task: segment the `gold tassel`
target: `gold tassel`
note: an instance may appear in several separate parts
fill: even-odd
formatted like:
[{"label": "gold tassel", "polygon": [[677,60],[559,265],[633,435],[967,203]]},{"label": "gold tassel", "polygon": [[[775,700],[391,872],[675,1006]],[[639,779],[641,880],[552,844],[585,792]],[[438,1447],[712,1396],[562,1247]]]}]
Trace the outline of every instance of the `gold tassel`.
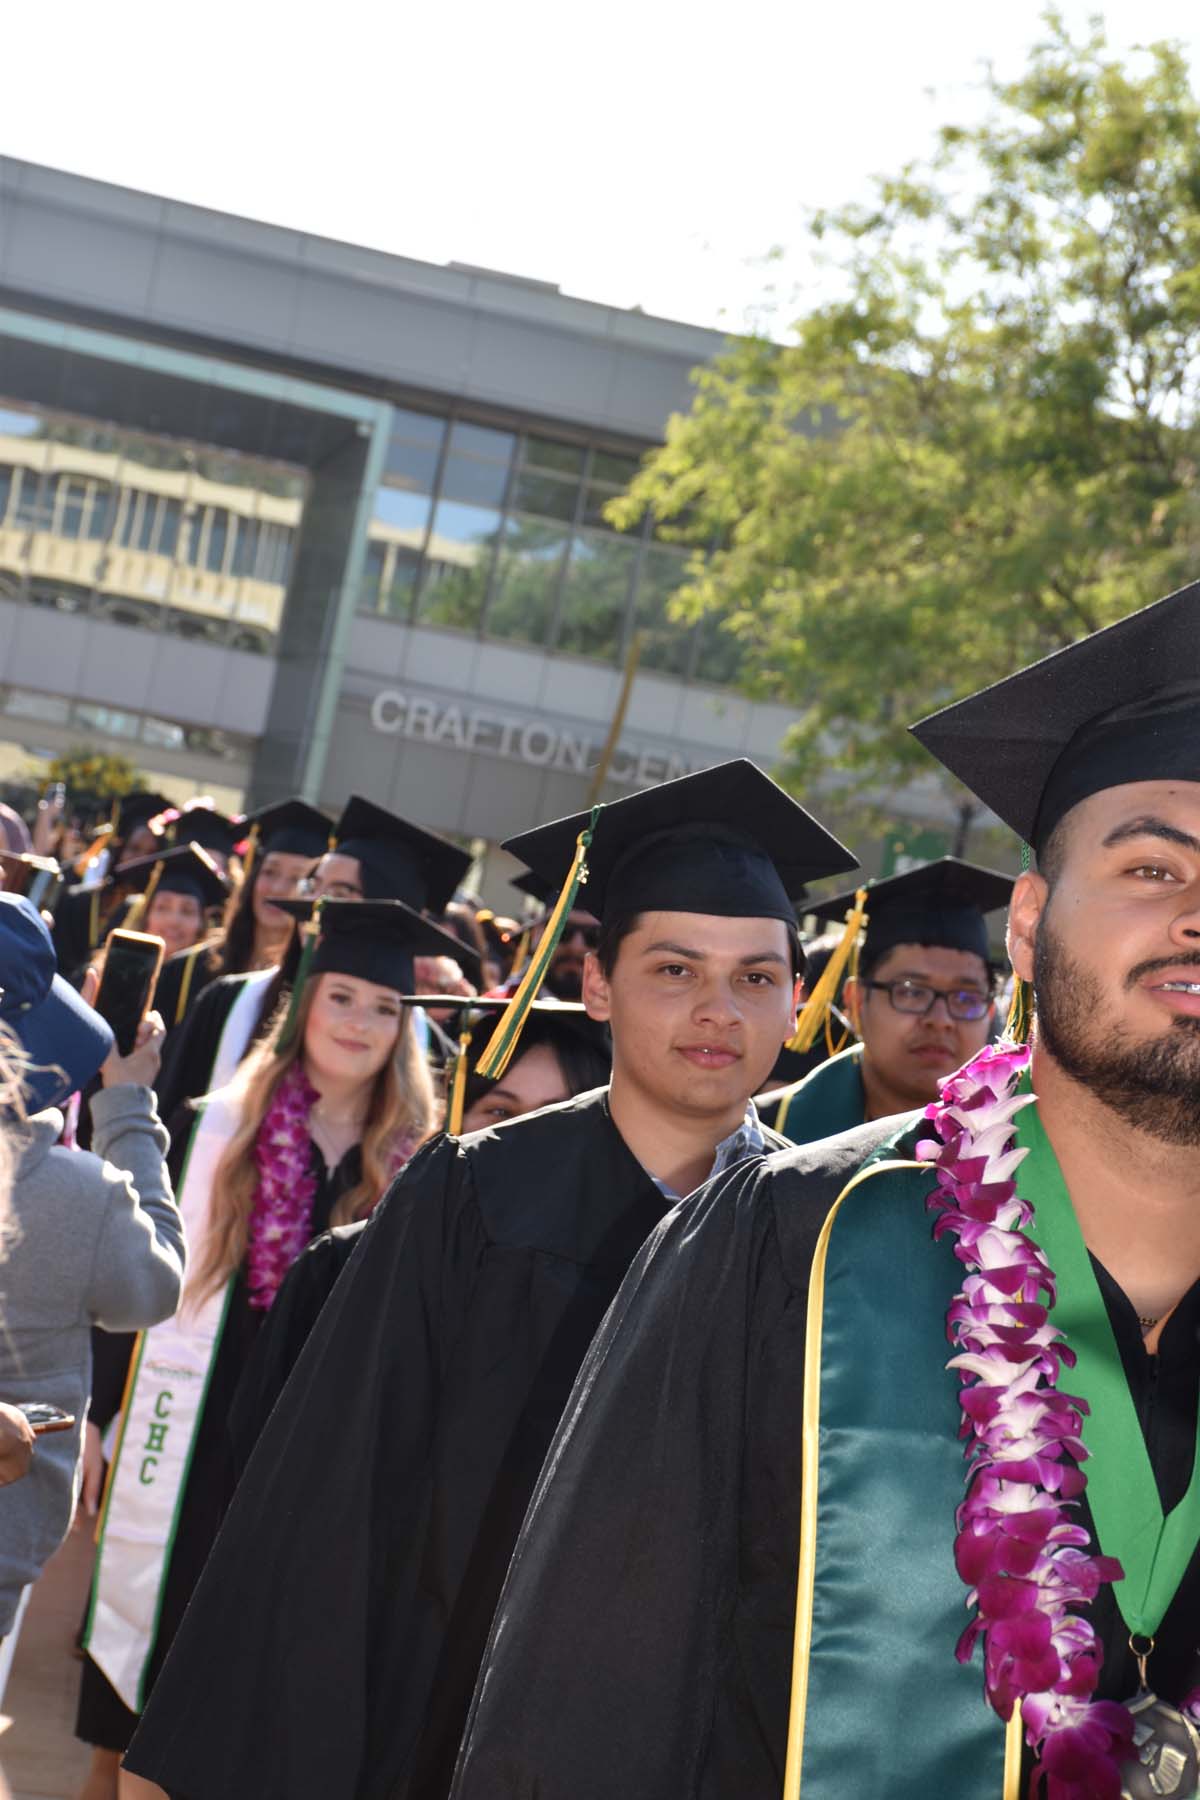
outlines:
[{"label": "gold tassel", "polygon": [[198,959],[206,947],[203,943],[192,948],[187,954],[187,960],[181,980],[174,1020],[175,1026],[182,1022],[186,1010],[194,973]]},{"label": "gold tassel", "polygon": [[465,1107],[465,1099],[468,1068],[468,1054],[473,1034],[472,1028],[464,1028],[460,1033],[458,1050],[453,1071],[448,1107],[446,1129],[451,1135],[458,1135],[461,1131]]},{"label": "gold tassel", "polygon": [[145,890],[134,899],[122,925],[122,929],[132,931],[140,931],[148,913],[161,876],[163,865],[160,860],[152,869]]},{"label": "gold tassel", "polygon": [[867,923],[867,889],[863,887],[857,890],[853,907],[847,914],[844,932],[813,991],[805,1002],[798,1018],[796,1031],[786,1045],[789,1050],[801,1053],[811,1048],[835,998],[844,972],[859,943],[860,936]]},{"label": "gold tassel", "polygon": [[1028,1043],[1033,1021],[1033,986],[1021,977],[1015,976],[1010,1007],[1002,1036],[1005,1041],[1018,1045]]},{"label": "gold tassel", "polygon": [[579,889],[588,878],[586,857],[602,807],[598,805],[591,809],[588,825],[579,834],[572,864],[561,892],[546,925],[537,950],[498,1024],[477,1067],[477,1073],[490,1080],[499,1079],[508,1067],[529,1010],[539,991]]},{"label": "gold tassel", "polygon": [[94,951],[98,946],[100,923],[100,901],[101,887],[97,883],[93,888],[89,902],[89,920],[88,943],[89,953]]},{"label": "gold tassel", "polygon": [[251,879],[259,848],[260,838],[260,828],[257,823],[252,826],[246,842],[246,848],[242,863],[243,881],[248,884]]}]

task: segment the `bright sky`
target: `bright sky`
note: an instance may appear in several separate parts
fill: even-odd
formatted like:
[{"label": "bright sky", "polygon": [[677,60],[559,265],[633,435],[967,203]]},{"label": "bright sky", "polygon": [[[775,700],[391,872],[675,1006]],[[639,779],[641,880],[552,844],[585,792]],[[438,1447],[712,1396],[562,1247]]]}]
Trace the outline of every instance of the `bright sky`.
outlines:
[{"label": "bright sky", "polygon": [[[98,178],[435,262],[455,259],[555,281],[566,292],[709,325],[744,326],[768,283],[812,279],[802,246],[804,208],[861,197],[869,177],[926,151],[938,124],[979,113],[979,66],[990,57],[1002,75],[1017,74],[1040,31],[1041,0],[737,0],[423,0],[298,0],[209,0],[195,8],[148,0],[64,0],[7,10],[0,151]],[[1114,46],[1177,37],[1200,71],[1200,9],[1194,0],[1111,0],[1103,9]],[[1063,14],[1080,33],[1100,0],[1061,0]],[[763,255],[776,243],[791,250],[781,270],[764,268]]]}]

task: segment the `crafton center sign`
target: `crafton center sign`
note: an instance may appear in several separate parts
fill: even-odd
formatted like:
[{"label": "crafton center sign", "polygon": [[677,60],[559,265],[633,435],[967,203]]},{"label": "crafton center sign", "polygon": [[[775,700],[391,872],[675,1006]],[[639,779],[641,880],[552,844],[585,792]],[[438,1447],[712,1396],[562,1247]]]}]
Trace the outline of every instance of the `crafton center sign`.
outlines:
[{"label": "crafton center sign", "polygon": [[[377,692],[370,703],[370,722],[379,733],[587,777],[599,766],[604,744],[604,733],[569,727],[540,717],[526,717],[468,703],[462,704],[390,688]],[[708,766],[713,758],[699,752],[690,756],[660,745],[636,744],[621,740],[613,754],[607,778],[615,785],[636,788],[657,784]]]}]

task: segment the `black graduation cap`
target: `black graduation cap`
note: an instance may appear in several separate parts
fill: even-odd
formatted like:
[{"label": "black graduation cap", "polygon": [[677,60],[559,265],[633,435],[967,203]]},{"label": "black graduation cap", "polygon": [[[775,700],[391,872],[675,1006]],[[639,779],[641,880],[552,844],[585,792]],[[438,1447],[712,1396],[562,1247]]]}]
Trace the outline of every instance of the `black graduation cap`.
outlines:
[{"label": "black graduation cap", "polygon": [[561,886],[561,878],[556,884],[530,870],[526,870],[510,879],[510,885],[545,908],[551,907]]},{"label": "black graduation cap", "polygon": [[153,887],[154,892],[173,892],[189,895],[206,908],[223,905],[229,894],[229,884],[203,848],[194,842],[155,854],[123,862],[112,872],[107,885],[122,885],[144,895]]},{"label": "black graduation cap", "polygon": [[[986,962],[990,957],[985,915],[1009,904],[1014,877],[949,856],[868,885],[864,949],[878,956],[899,943],[935,946],[976,953]],[[819,917],[839,924],[855,901],[854,889],[816,901],[809,909]]]},{"label": "black graduation cap", "polygon": [[1039,849],[1070,808],[1108,787],[1154,779],[1200,780],[1200,581],[919,722],[911,728],[919,741],[1024,840]]},{"label": "black graduation cap", "polygon": [[[616,800],[600,810],[587,856],[588,879],[576,902],[601,918],[655,910],[747,917],[776,917],[795,924],[795,908],[790,896],[801,893],[806,882],[857,867],[854,856],[803,808],[748,759],[737,759]],[[589,814],[581,813],[507,839],[503,847],[526,861],[535,876],[558,888],[572,863],[577,837],[588,826]]]},{"label": "black graduation cap", "polygon": [[333,822],[320,810],[297,798],[291,798],[259,809],[247,815],[239,824],[240,836],[256,829],[258,834],[258,856],[273,852],[308,857],[316,861],[328,850],[334,829]]},{"label": "black graduation cap", "polygon": [[195,844],[207,851],[215,851],[228,858],[244,834],[240,822],[205,805],[193,805],[185,809],[170,824],[169,837],[173,845]]},{"label": "black graduation cap", "polygon": [[171,809],[173,804],[165,795],[151,791],[135,791],[120,797],[116,802],[113,823],[117,837],[124,837],[139,826],[147,824],[159,815]]},{"label": "black graduation cap", "polygon": [[280,900],[272,904],[302,923],[316,918],[317,936],[305,973],[341,973],[389,987],[406,996],[414,993],[414,956],[456,956],[458,941],[401,900]]},{"label": "black graduation cap", "polygon": [[364,897],[368,900],[399,898],[418,910],[443,911],[470,867],[470,855],[444,839],[380,807],[360,795],[350,798],[335,828],[336,852],[358,859],[363,872]]}]

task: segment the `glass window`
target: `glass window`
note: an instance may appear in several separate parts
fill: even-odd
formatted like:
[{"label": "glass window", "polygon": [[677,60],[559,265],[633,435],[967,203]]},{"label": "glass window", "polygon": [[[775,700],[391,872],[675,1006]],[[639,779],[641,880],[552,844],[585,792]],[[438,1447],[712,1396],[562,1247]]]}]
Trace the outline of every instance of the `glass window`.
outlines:
[{"label": "glass window", "polygon": [[439,448],[444,435],[446,420],[442,417],[401,408],[395,408],[393,418],[392,439],[402,439]]},{"label": "glass window", "polygon": [[211,572],[219,574],[223,572],[230,522],[230,514],[223,508],[210,508],[209,513],[209,522],[205,550],[205,565]]},{"label": "glass window", "polygon": [[359,606],[361,610],[373,612],[384,610],[382,598],[383,584],[388,556],[388,545],[372,536],[368,541],[364,557],[359,592]]},{"label": "glass window", "polygon": [[573,539],[565,584],[557,642],[557,649],[612,661],[618,657],[638,546],[635,541],[594,533],[580,532]]},{"label": "glass window", "polygon": [[67,724],[70,716],[69,702],[65,699],[30,691],[17,689],[9,691],[3,709],[12,716],[54,724]]},{"label": "glass window", "polygon": [[61,475],[57,482],[57,518],[55,528],[57,535],[73,539],[81,536],[87,493],[86,483],[81,479]]},{"label": "glass window", "polygon": [[578,476],[582,471],[584,452],[582,447],[536,437],[527,437],[524,445],[523,460],[525,465],[545,470],[557,471]]},{"label": "glass window", "polygon": [[0,525],[6,518],[13,481],[14,472],[11,466],[0,464]]},{"label": "glass window", "polygon": [[514,486],[513,505],[520,510],[570,522],[574,519],[578,487],[576,482],[524,470],[517,478]]},{"label": "glass window", "polygon": [[11,437],[27,437],[41,435],[42,419],[38,413],[22,411],[0,406],[0,435]]},{"label": "glass window", "polygon": [[374,509],[374,531],[392,541],[400,542],[419,554],[424,542],[430,511],[430,501],[427,496],[414,494],[389,486],[381,486],[377,492]]},{"label": "glass window", "polygon": [[13,521],[23,526],[40,529],[46,521],[40,491],[40,476],[38,471],[22,468],[19,472],[17,499],[12,509]]},{"label": "glass window", "polygon": [[710,616],[700,627],[700,636],[695,673],[697,679],[723,686],[734,685],[741,674],[744,662],[744,649],[738,638],[724,628],[720,619]]},{"label": "glass window", "polygon": [[385,465],[387,478],[396,485],[428,493],[433,492],[440,453],[440,445],[431,446],[407,443],[393,438],[389,446]]},{"label": "glass window", "polygon": [[86,524],[86,535],[93,540],[105,542],[111,537],[117,500],[117,491],[104,483],[91,483],[91,501]]},{"label": "glass window", "polygon": [[[606,517],[604,510],[610,501],[618,496],[624,490],[604,484],[594,482],[589,484],[585,496],[583,512],[584,522],[599,529],[615,530]],[[635,526],[630,535],[636,537],[639,529]]]},{"label": "glass window", "polygon": [[495,509],[458,504],[443,499],[436,508],[426,554],[425,570],[418,610],[422,620],[467,629],[479,627],[502,517]]},{"label": "glass window", "polygon": [[634,617],[636,626],[642,634],[641,667],[678,675],[686,674],[690,658],[693,630],[688,624],[671,621],[668,610],[671,596],[685,579],[687,554],[654,545],[647,547],[640,571]]},{"label": "glass window", "polygon": [[570,533],[559,526],[529,517],[514,516],[507,521],[498,566],[496,587],[484,622],[488,636],[545,644],[553,621],[558,585]]},{"label": "glass window", "polygon": [[638,457],[596,450],[594,454],[590,473],[593,479],[624,488],[629,484],[640,466]]},{"label": "glass window", "polygon": [[161,556],[173,558],[177,551],[183,512],[182,503],[176,499],[162,498],[158,501],[158,514],[156,548]]},{"label": "glass window", "polygon": [[482,461],[452,453],[447,459],[442,482],[442,493],[445,498],[472,504],[498,507],[503,505],[508,477],[508,465]]},{"label": "glass window", "polygon": [[453,425],[451,437],[451,450],[508,464],[516,441],[513,433],[456,421]]},{"label": "glass window", "polygon": [[139,715],[97,705],[78,703],[73,710],[75,723],[83,727],[116,736],[135,738],[139,735],[141,722]]},{"label": "glass window", "polygon": [[243,578],[255,575],[259,546],[259,524],[257,520],[235,515],[232,520],[235,530],[233,549],[230,561],[229,574]]},{"label": "glass window", "polygon": [[140,735],[143,741],[152,746],[176,750],[184,749],[186,745],[185,731],[181,726],[172,722],[152,717],[146,717],[142,723]]}]

